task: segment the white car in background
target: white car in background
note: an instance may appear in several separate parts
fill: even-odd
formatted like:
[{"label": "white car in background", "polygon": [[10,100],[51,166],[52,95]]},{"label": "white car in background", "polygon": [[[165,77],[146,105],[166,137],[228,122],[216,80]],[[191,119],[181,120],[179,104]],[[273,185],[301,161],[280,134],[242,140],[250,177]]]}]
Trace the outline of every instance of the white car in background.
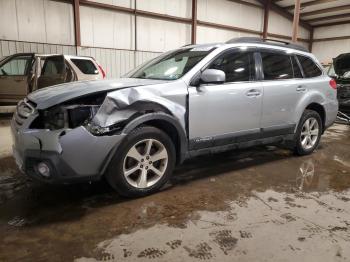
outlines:
[{"label": "white car in background", "polygon": [[20,53],[0,59],[0,105],[14,105],[33,91],[49,86],[75,81],[88,80],[97,80],[104,79],[106,75],[104,71],[94,58],[88,57],[67,55],[49,54]]}]

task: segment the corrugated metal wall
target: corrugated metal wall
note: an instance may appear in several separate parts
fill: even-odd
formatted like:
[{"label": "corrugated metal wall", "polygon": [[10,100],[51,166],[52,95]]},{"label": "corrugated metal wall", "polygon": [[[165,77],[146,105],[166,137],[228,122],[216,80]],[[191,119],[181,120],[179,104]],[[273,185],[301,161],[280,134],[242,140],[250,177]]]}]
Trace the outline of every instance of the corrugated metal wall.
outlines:
[{"label": "corrugated metal wall", "polygon": [[[119,77],[136,66],[156,56],[160,53],[187,44],[191,43],[191,25],[187,24],[142,17],[136,18],[137,35],[135,40],[135,17],[130,14],[98,8],[84,6],[80,6],[81,41],[83,47],[75,48],[73,6],[68,2],[62,2],[50,0],[0,0],[0,57],[19,52],[56,53],[86,55],[95,57],[105,69],[108,77]],[[263,10],[255,6],[248,6],[226,0],[198,0],[198,20],[261,31],[263,26]],[[186,18],[191,18],[191,0],[136,0],[136,9]],[[258,36],[254,33],[250,34],[202,26],[197,27],[197,42],[202,43],[226,41],[234,37],[245,36]],[[290,21],[272,11],[268,30],[275,34],[291,35],[292,26]],[[91,0],[107,4],[134,8],[134,0]],[[301,37],[308,38],[308,33],[304,28],[300,28]],[[248,2],[259,4],[254,0]],[[135,42],[137,43],[136,49],[141,51],[135,51]]]},{"label": "corrugated metal wall", "polygon": [[0,57],[5,56],[7,56],[16,53],[26,52],[45,53],[60,54],[64,54],[75,55],[76,53],[76,47],[70,45],[48,44],[31,42],[27,42],[7,40],[0,40]]}]

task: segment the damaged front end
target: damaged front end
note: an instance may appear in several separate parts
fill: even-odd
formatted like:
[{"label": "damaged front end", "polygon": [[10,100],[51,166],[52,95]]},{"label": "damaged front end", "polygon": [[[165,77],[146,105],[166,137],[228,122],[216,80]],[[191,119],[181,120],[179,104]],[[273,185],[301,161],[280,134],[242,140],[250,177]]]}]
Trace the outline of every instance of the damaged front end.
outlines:
[{"label": "damaged front end", "polygon": [[[178,124],[177,128],[184,138],[185,130],[186,97],[181,93],[172,100],[168,99],[155,88],[142,88],[130,87],[109,92],[94,94],[71,100],[46,108],[41,108],[28,100],[22,102],[18,107],[12,122],[12,131],[14,138],[14,145],[13,149],[18,165],[31,177],[48,182],[55,182],[69,183],[75,180],[85,180],[89,181],[99,179],[105,171],[111,158],[118,146],[126,135],[125,129],[136,122],[145,115],[149,115],[156,112],[160,112],[172,118]],[[31,108],[28,113],[24,113],[26,106]]]},{"label": "damaged front end", "polygon": [[94,180],[99,178],[104,169],[104,163],[113,149],[121,140],[124,135],[96,136],[91,130],[90,122],[98,111],[105,98],[106,94],[100,94],[76,99],[45,109],[37,110],[35,104],[27,100],[20,102],[15,113],[11,124],[14,144],[13,150],[18,166],[29,176],[39,180],[56,183],[62,181],[62,183],[71,182],[75,180]]}]

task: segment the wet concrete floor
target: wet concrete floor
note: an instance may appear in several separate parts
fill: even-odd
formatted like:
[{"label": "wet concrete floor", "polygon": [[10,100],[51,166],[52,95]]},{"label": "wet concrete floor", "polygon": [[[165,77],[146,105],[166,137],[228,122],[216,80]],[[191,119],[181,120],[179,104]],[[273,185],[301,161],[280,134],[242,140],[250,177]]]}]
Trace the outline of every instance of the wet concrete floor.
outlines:
[{"label": "wet concrete floor", "polygon": [[1,120],[0,125],[0,261],[203,261],[350,261],[350,126],[335,125],[324,135],[317,151],[310,156],[296,157],[290,151],[272,146],[244,150],[197,158],[187,162],[178,168],[170,182],[160,193],[139,199],[127,199],[120,197],[104,182],[65,186],[50,186],[29,181],[17,169],[10,152],[8,120]]}]

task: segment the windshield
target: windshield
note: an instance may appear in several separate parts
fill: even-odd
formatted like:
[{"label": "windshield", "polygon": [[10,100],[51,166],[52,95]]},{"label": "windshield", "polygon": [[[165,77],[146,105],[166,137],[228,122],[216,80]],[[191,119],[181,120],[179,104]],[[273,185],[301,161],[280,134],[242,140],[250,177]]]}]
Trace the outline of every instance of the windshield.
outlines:
[{"label": "windshield", "polygon": [[130,73],[127,77],[134,78],[150,79],[167,80],[175,80],[180,78],[184,75],[190,70],[200,61],[212,51],[216,48],[212,47],[206,47],[202,48],[198,47],[196,48],[192,48],[180,49],[164,54],[135,70]]}]

